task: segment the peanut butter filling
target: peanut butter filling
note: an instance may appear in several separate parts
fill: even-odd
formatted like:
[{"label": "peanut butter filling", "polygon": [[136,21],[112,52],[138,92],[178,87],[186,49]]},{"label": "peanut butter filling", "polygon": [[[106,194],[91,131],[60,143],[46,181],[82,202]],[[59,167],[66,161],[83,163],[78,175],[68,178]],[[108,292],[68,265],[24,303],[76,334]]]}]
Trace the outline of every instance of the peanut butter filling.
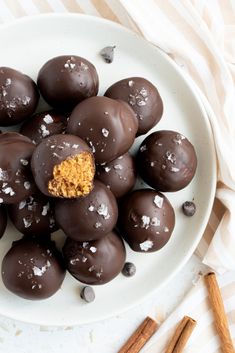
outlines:
[{"label": "peanut butter filling", "polygon": [[59,164],[54,166],[53,173],[53,179],[49,181],[48,186],[48,190],[50,194],[57,197],[74,198],[82,196],[89,194],[93,187],[93,182],[95,171],[94,165],[93,158],[90,152],[85,151],[77,155],[71,157],[63,161]]}]

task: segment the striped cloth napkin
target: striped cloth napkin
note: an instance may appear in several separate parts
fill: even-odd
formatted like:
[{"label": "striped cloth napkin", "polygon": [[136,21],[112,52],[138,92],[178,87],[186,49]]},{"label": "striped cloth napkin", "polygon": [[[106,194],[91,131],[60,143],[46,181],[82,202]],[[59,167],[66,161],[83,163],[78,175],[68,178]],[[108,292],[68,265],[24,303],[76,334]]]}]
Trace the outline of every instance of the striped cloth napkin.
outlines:
[{"label": "striped cloth napkin", "polygon": [[[143,36],[169,55],[194,81],[198,88],[212,125],[218,161],[218,179],[217,198],[205,233],[197,249],[197,253],[201,256],[203,262],[221,274],[228,270],[235,270],[235,203],[235,93],[234,89],[235,73],[235,1],[229,0],[119,0],[0,0],[0,24],[23,16],[51,12],[77,12],[107,18],[122,24]],[[167,341],[175,328],[176,323],[185,315],[189,315],[198,320],[198,324],[184,352],[219,352],[219,341],[214,330],[212,314],[208,304],[206,290],[201,280],[186,297],[179,307],[165,321],[144,350],[149,353],[163,351]],[[219,277],[219,282],[222,292],[233,338],[235,338],[235,272],[229,272]]]}]

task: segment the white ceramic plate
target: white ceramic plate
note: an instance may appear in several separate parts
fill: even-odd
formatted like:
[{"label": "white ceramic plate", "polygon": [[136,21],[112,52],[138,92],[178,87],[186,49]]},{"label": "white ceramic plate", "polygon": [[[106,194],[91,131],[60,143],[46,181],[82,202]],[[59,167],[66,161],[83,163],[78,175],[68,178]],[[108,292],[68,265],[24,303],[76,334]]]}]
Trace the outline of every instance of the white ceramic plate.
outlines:
[{"label": "white ceramic plate", "polygon": [[[0,281],[0,313],[8,317],[27,322],[45,325],[68,325],[88,323],[118,314],[141,301],[150,293],[158,289],[170,279],[187,261],[195,249],[202,235],[208,220],[214,198],[216,179],[216,166],[212,135],[208,119],[200,100],[189,83],[188,84],[177,67],[163,54],[157,49],[130,31],[114,23],[101,19],[80,15],[66,15],[46,15],[24,19],[0,28],[0,41],[1,45],[0,66],[9,66],[23,71],[36,80],[39,69],[49,58],[63,54],[83,56],[96,65],[100,79],[100,95],[116,81],[129,76],[141,76],[147,78],[157,86],[163,99],[164,105],[164,115],[156,129],[169,129],[176,130],[186,135],[195,146],[198,158],[198,167],[196,175],[192,183],[182,191],[175,193],[167,194],[175,209],[176,215],[176,225],[172,238],[164,248],[156,253],[146,254],[134,253],[127,246],[127,260],[136,263],[137,273],[133,278],[128,279],[120,275],[113,281],[105,285],[95,287],[96,300],[89,305],[84,303],[79,296],[79,290],[82,285],[68,274],[60,290],[50,299],[38,302],[21,299],[7,291]],[[7,252],[13,239],[20,238],[10,225],[6,233],[0,242],[0,259]],[[116,45],[115,58],[113,64],[105,64],[99,55],[99,50],[108,45]],[[185,217],[180,210],[182,202],[194,199],[197,206],[197,212],[194,217],[190,218]],[[143,137],[137,139],[135,147],[139,146]]]}]

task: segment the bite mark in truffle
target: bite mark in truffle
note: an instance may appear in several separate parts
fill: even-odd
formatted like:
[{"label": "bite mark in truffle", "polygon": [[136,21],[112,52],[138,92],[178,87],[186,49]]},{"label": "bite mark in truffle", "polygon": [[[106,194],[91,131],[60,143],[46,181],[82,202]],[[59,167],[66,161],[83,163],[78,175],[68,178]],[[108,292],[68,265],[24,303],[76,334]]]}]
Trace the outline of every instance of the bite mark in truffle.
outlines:
[{"label": "bite mark in truffle", "polygon": [[34,177],[36,183],[41,192],[46,195],[56,197],[75,198],[89,194],[93,187],[93,181],[95,170],[94,159],[89,147],[83,140],[76,136],[59,134],[60,135],[54,135],[44,139],[36,148],[32,156],[31,163],[31,167]]},{"label": "bite mark in truffle", "polygon": [[59,164],[54,166],[53,173],[53,179],[49,181],[48,186],[49,193],[53,196],[60,197],[73,198],[89,194],[92,189],[93,185],[94,171],[94,165],[92,155],[88,152],[82,152],[79,154],[67,159]]}]

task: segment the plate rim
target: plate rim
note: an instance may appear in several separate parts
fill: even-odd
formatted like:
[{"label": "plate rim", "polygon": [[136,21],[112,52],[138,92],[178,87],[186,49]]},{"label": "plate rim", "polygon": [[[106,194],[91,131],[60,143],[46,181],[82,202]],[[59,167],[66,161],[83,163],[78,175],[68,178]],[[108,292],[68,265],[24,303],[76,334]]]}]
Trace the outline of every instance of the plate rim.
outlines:
[{"label": "plate rim", "polygon": [[[197,234],[195,238],[187,252],[187,254],[183,256],[181,261],[175,266],[174,271],[156,287],[142,297],[135,300],[130,304],[126,306],[121,310],[115,310],[110,314],[104,314],[99,318],[92,320],[84,321],[81,323],[73,319],[71,323],[65,320],[64,322],[57,323],[50,319],[46,326],[62,327],[68,325],[73,326],[91,324],[122,314],[132,309],[141,303],[147,300],[151,296],[169,283],[172,279],[187,263],[193,254],[203,235],[209,220],[210,216],[212,210],[216,192],[217,174],[217,161],[215,145],[212,127],[210,121],[206,107],[201,96],[201,91],[191,77],[178,66],[163,50],[132,30],[120,24],[104,18],[80,13],[65,13],[50,13],[25,16],[0,25],[0,33],[8,28],[17,26],[40,20],[44,21],[53,18],[60,20],[66,21],[70,18],[74,18],[78,20],[92,21],[96,23],[105,23],[109,26],[135,36],[146,45],[150,46],[160,54],[177,73],[189,89],[199,108],[204,118],[204,123],[210,138],[211,155],[212,155],[211,165],[213,169],[211,172],[212,176],[209,201],[206,214]],[[10,314],[8,315],[2,314],[0,310],[0,315],[9,319],[34,325],[45,325],[45,322],[40,322],[40,320],[34,322],[29,319],[19,319]]]}]

